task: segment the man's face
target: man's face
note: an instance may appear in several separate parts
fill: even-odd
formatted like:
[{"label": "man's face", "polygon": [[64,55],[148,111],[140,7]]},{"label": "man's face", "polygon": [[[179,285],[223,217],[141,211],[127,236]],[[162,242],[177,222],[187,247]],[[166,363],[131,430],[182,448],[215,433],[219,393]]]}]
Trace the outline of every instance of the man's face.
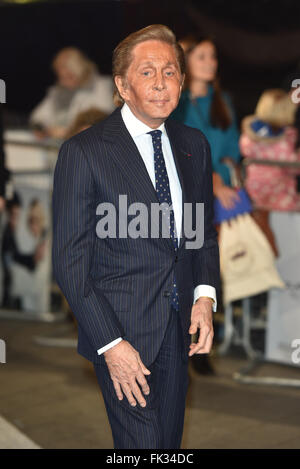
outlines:
[{"label": "man's face", "polygon": [[160,41],[150,40],[139,44],[132,50],[132,61],[127,72],[125,81],[119,76],[116,77],[116,85],[122,97],[135,115],[139,119],[150,127],[155,128],[159,127],[177,106],[180,95],[183,80],[177,60],[174,48],[170,45]]}]

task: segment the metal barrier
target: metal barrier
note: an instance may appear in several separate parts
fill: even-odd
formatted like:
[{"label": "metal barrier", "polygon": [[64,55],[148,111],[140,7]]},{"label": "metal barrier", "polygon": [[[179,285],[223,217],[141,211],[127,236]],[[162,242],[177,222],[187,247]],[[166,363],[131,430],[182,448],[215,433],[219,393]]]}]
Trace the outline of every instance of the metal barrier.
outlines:
[{"label": "metal barrier", "polygon": [[[6,189],[6,199],[11,200],[15,191],[22,197],[25,208],[21,210],[18,228],[15,232],[15,235],[21,243],[17,243],[18,247],[22,255],[28,255],[30,242],[29,237],[26,232],[28,229],[25,213],[29,206],[29,201],[35,198],[39,199],[42,203],[43,214],[47,222],[48,228],[47,237],[51,242],[51,227],[52,223],[51,218],[50,201],[52,190],[53,171],[55,164],[59,147],[61,143],[55,140],[48,140],[44,142],[40,142],[35,139],[31,132],[23,130],[7,130],[4,135],[4,139],[7,167],[10,173],[10,179]],[[15,319],[28,321],[35,320],[46,322],[61,321],[66,315],[58,312],[54,314],[44,306],[41,311],[27,310],[12,308],[9,309],[5,308],[0,308],[0,318],[7,319]],[[49,285],[44,289],[49,288],[49,297],[51,294],[51,290],[54,286],[52,282],[51,263],[49,259],[48,265],[44,267],[44,277],[49,279]],[[3,223],[8,220],[8,214],[1,215],[1,230],[3,235]],[[20,278],[26,276],[26,272],[22,272],[22,264],[19,270]],[[43,304],[46,305],[48,292],[44,291],[38,293],[45,295],[45,300]],[[49,251],[47,256],[50,257]],[[42,195],[42,199],[38,198]]]}]

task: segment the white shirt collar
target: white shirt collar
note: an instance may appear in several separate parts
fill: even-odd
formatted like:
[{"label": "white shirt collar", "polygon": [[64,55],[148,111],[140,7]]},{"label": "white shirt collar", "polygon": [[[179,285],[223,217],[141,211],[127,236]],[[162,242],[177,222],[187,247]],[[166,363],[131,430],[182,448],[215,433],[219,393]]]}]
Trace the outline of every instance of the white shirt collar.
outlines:
[{"label": "white shirt collar", "polygon": [[[153,130],[153,129],[148,126],[138,119],[133,113],[129,107],[125,102],[121,110],[121,114],[125,125],[127,129],[132,137],[133,138],[143,135]],[[158,130],[161,130],[163,134],[167,135],[165,128],[165,124],[163,122],[158,128]]]}]

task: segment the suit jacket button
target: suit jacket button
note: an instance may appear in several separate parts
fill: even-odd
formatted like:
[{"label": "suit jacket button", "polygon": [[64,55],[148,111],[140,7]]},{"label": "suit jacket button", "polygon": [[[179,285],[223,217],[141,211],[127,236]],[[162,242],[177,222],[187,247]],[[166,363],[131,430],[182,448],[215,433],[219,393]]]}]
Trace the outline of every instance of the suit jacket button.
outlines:
[{"label": "suit jacket button", "polygon": [[164,291],[163,296],[165,297],[169,297],[170,296],[170,292],[168,291]]},{"label": "suit jacket button", "polygon": [[178,258],[177,254],[175,258],[175,263],[177,263],[178,259]]}]

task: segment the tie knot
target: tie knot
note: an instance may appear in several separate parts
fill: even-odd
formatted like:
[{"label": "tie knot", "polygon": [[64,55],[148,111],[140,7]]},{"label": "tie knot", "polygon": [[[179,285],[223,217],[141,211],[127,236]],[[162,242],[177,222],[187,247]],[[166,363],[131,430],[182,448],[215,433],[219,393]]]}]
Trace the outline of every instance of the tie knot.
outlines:
[{"label": "tie knot", "polygon": [[161,141],[161,137],[162,131],[157,129],[149,132],[148,132],[152,137],[153,143],[155,142],[159,142]]}]

